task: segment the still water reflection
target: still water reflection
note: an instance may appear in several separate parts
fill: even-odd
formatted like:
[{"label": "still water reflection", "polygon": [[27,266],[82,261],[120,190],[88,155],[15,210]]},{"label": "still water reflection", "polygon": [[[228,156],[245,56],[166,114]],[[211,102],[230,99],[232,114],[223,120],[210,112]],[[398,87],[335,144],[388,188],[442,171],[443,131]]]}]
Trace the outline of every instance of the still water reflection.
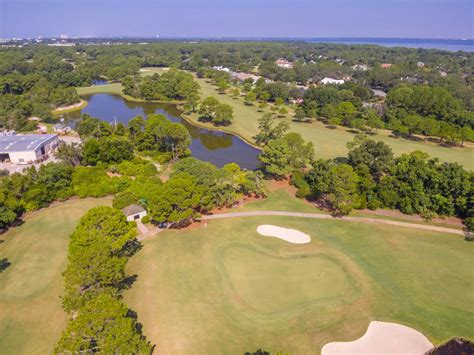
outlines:
[{"label": "still water reflection", "polygon": [[201,160],[210,162],[219,167],[231,162],[239,164],[242,168],[255,169],[258,164],[257,156],[260,152],[253,147],[247,144],[239,138],[227,133],[214,131],[192,125],[185,120],[180,116],[180,112],[174,105],[153,103],[149,102],[138,102],[126,101],[120,95],[106,94],[94,94],[81,97],[89,102],[84,109],[64,114],[65,117],[71,120],[78,120],[83,113],[87,114],[107,122],[117,121],[126,124],[130,120],[138,115],[142,115],[146,116],[150,114],[157,113],[166,115],[170,121],[182,123],[188,130],[192,139],[190,148],[193,156]]}]

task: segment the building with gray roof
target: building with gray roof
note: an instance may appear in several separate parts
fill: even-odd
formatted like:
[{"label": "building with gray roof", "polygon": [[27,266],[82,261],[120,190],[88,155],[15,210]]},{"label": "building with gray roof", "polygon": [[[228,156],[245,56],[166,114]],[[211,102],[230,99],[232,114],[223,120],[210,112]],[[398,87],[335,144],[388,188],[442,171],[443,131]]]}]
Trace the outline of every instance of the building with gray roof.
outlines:
[{"label": "building with gray roof", "polygon": [[28,134],[24,135],[0,136],[0,162],[9,161],[16,164],[28,164],[38,162],[44,160],[51,154],[52,154],[59,142],[57,135],[45,134]]},{"label": "building with gray roof", "polygon": [[132,204],[122,209],[122,211],[126,217],[127,221],[141,220],[143,217],[147,215],[147,213],[145,209],[141,206]]}]

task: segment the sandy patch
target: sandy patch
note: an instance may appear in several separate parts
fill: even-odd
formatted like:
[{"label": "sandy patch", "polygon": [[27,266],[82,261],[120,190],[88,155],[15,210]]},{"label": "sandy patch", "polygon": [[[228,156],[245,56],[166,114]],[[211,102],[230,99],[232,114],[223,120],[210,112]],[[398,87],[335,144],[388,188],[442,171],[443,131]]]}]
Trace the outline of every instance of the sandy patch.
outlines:
[{"label": "sandy patch", "polygon": [[261,225],[257,227],[257,232],[261,235],[269,237],[273,237],[281,239],[291,243],[299,244],[303,244],[311,242],[311,237],[308,235],[297,230],[284,228],[276,226],[270,225]]},{"label": "sandy patch", "polygon": [[66,110],[70,110],[72,109],[81,107],[84,103],[84,100],[81,99],[80,102],[71,105],[65,106],[57,107],[54,111],[58,112]]},{"label": "sandy patch", "polygon": [[322,355],[365,354],[399,354],[407,355],[424,354],[433,347],[429,340],[423,334],[412,328],[398,324],[385,322],[374,321],[370,323],[366,333],[360,338],[351,342],[335,342],[324,345],[321,351]]}]

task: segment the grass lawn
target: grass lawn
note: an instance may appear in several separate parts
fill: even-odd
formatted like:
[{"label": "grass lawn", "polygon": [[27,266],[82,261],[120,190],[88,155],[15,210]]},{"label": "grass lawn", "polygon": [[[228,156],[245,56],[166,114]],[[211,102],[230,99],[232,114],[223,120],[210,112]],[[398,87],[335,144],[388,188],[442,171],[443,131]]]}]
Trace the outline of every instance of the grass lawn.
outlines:
[{"label": "grass lawn", "polygon": [[[144,248],[129,261],[128,272],[139,276],[131,290],[126,292],[125,300],[137,313],[146,335],[156,345],[158,354],[240,354],[262,348],[273,353],[280,350],[293,354],[317,354],[325,343],[332,341],[349,341],[361,336],[371,320],[398,322],[422,331],[435,345],[454,335],[474,338],[473,322],[474,280],[472,270],[473,244],[464,241],[462,237],[390,226],[340,222],[336,220],[313,220],[272,216],[239,218],[211,221],[207,226],[181,231],[166,231],[144,241]],[[261,237],[255,231],[257,226],[266,223],[300,230],[312,236],[311,244],[295,245],[277,239]]]},{"label": "grass lawn", "polygon": [[99,205],[111,205],[111,198],[91,199],[71,200],[33,213],[26,217],[25,223],[21,226],[12,229],[0,237],[4,242],[0,244],[0,258],[7,258],[11,264],[7,269],[0,274],[0,332],[1,346],[0,353],[9,354],[41,354],[52,353],[54,346],[66,324],[67,318],[61,307],[62,281],[61,273],[65,269],[69,237],[82,215],[89,209]]},{"label": "grass lawn", "polygon": [[112,84],[100,85],[96,85],[85,87],[81,87],[77,88],[78,95],[88,95],[100,93],[118,94],[122,94],[122,87],[121,83],[110,83]]},{"label": "grass lawn", "polygon": [[[299,198],[295,198],[296,189],[291,186],[280,187],[271,189],[271,190],[266,198],[249,202],[229,210],[229,212],[260,211],[266,210],[277,211],[302,212],[309,213],[330,214],[327,210],[319,209],[315,204]],[[437,226],[454,229],[463,229],[463,225],[454,224],[439,218],[431,220],[419,219],[415,219],[410,216],[401,214],[393,216],[371,213],[366,213],[362,210],[354,210],[348,215],[356,217],[363,217],[375,219],[380,219],[404,222],[417,224]],[[387,210],[392,212],[395,210]]]},{"label": "grass lawn", "polygon": [[[313,142],[315,149],[316,157],[325,159],[346,156],[347,152],[346,143],[354,139],[354,134],[347,131],[347,128],[341,127],[333,129],[327,128],[323,123],[315,121],[311,123],[302,123],[294,122],[288,117],[279,120],[286,120],[290,125],[290,131],[300,133],[305,140]],[[420,150],[425,152],[434,157],[439,157],[442,161],[457,162],[463,165],[467,169],[474,170],[474,148],[470,147],[442,147],[434,143],[410,141],[406,139],[389,137],[389,131],[382,131],[378,134],[373,136],[372,139],[383,141],[390,145],[396,155],[411,152],[415,150]],[[244,104],[243,98],[235,99],[225,94],[219,94],[215,86],[205,79],[196,78],[200,85],[203,97],[212,96],[217,98],[221,101],[232,106],[234,110],[234,122],[231,126],[223,129],[232,133],[236,133],[249,142],[254,142],[253,137],[258,131],[258,124],[257,120],[264,114],[258,111],[256,105],[248,106]],[[197,115],[193,115],[191,119],[197,122]],[[210,127],[213,125],[206,124]]]}]

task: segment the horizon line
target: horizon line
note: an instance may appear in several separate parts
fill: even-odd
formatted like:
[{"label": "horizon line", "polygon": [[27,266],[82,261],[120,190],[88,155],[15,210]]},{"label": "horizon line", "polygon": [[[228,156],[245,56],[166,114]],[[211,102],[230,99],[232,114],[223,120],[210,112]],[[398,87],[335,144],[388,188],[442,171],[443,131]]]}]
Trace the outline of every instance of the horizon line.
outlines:
[{"label": "horizon line", "polygon": [[388,39],[395,40],[393,39],[414,40],[446,40],[469,41],[474,40],[474,38],[460,38],[438,37],[370,37],[372,36],[365,37],[327,36],[320,37],[314,36],[201,36],[189,35],[191,36],[184,35],[168,36],[154,35],[120,35],[108,36],[110,35],[102,36],[70,36],[67,34],[60,34],[52,36],[43,36],[41,35],[21,37],[19,36],[3,37],[3,39],[12,39],[16,38],[27,39],[39,38],[46,39],[56,39],[65,35],[68,37],[60,39],[118,39],[122,38],[139,39],[152,39],[156,40],[163,39],[351,39],[355,40],[370,39]]}]

